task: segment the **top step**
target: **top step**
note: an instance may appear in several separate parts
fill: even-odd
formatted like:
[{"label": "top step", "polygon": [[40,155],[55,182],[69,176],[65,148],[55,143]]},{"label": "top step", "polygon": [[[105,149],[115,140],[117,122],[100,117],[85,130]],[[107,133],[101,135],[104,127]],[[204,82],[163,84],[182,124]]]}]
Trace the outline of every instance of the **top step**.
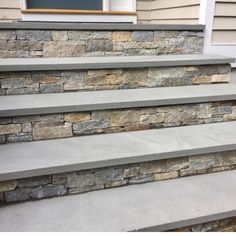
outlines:
[{"label": "top step", "polygon": [[222,64],[227,64],[235,62],[235,59],[222,56],[203,54],[194,54],[190,55],[173,55],[151,56],[132,56],[110,57],[89,57],[67,58],[38,58],[4,59],[0,59],[0,72],[19,71],[26,71],[61,70],[81,70],[91,69],[132,68],[157,67],[185,66],[207,65]]},{"label": "top step", "polygon": [[112,23],[103,24],[97,23],[99,24],[81,23],[66,23],[46,22],[0,22],[0,30],[3,29],[13,29],[20,30],[24,29],[37,30],[97,30],[101,31],[106,30],[114,30],[118,31],[123,30],[121,31],[132,30],[139,30],[146,31],[155,30],[153,31],[160,30],[170,30],[177,31],[181,30],[202,31],[204,30],[204,25],[198,25],[200,24],[195,25],[173,24],[162,24],[164,25],[158,24],[121,24],[117,23],[111,24]]}]

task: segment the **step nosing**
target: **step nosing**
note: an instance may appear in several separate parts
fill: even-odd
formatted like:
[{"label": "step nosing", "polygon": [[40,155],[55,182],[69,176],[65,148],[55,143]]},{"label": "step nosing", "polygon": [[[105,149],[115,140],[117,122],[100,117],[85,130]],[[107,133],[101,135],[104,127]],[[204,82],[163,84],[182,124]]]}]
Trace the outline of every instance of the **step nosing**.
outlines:
[{"label": "step nosing", "polygon": [[26,115],[62,113],[74,112],[122,109],[129,108],[146,107],[165,106],[172,105],[191,104],[212,102],[236,100],[236,85],[232,84],[220,84],[216,85],[181,86],[177,87],[155,88],[133,89],[109,90],[101,91],[79,92],[48,94],[1,96],[0,101],[1,105],[0,110],[0,117],[12,117]]},{"label": "step nosing", "polygon": [[172,128],[168,128],[140,131],[111,134],[97,135],[70,138],[45,141],[39,141],[30,143],[12,144],[0,145],[0,151],[1,155],[0,160],[1,164],[0,169],[0,181],[60,173],[65,173],[78,170],[94,169],[104,167],[136,163],[180,157],[213,153],[236,150],[236,134],[234,131],[236,127],[236,122],[224,122],[218,123]]},{"label": "step nosing", "polygon": [[236,170],[188,177],[138,185],[134,185],[82,194],[31,202],[3,207],[0,212],[1,221],[0,226],[1,231],[49,231],[97,232],[144,231],[153,231],[160,232],[203,223],[230,218],[236,216],[236,202],[235,198],[236,190],[235,186],[236,180]]},{"label": "step nosing", "polygon": [[39,70],[37,71],[50,70],[78,70],[95,69],[128,68],[151,67],[163,67],[201,65],[225,64],[234,63],[236,59],[227,57],[214,55],[202,54],[192,54],[188,55],[171,55],[149,56],[127,56],[105,57],[85,57],[63,58],[28,58],[6,59],[0,59],[0,72],[21,71],[32,71]]}]

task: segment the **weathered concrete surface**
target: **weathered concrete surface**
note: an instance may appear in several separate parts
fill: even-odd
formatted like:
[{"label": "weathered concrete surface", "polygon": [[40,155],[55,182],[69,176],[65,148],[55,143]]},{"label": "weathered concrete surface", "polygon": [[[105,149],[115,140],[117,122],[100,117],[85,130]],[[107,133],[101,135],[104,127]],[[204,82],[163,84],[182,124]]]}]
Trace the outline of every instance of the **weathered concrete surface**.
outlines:
[{"label": "weathered concrete surface", "polygon": [[4,96],[0,98],[0,117],[9,117],[41,114],[64,113],[68,112],[89,111],[112,109],[118,109],[127,108],[160,106],[182,104],[200,103],[204,102],[236,100],[236,85],[232,84],[223,84],[221,85],[183,86],[162,88],[134,89],[105,91],[81,92],[57,94],[46,94],[14,96]]},{"label": "weathered concrete surface", "polygon": [[236,216],[236,171],[204,175],[140,185],[119,188],[80,195],[20,204],[1,208],[0,215],[0,231],[102,231],[133,231],[137,230],[152,231],[162,231],[231,217]]},{"label": "weathered concrete surface", "polygon": [[205,54],[191,54],[187,55],[172,55],[150,56],[138,56],[104,57],[85,57],[63,58],[24,58],[10,59],[6,58],[4,59],[0,59],[0,72],[13,71],[31,71],[38,70],[36,71],[47,70],[63,70],[96,69],[123,68],[153,67],[183,66],[198,65],[226,64],[235,62],[235,59],[222,56],[211,55]]},{"label": "weathered concrete surface", "polygon": [[180,157],[192,155],[196,155],[234,150],[236,150],[236,122],[228,122],[224,123],[219,123],[173,128],[168,128],[156,130],[152,130],[103,135],[87,136],[76,138],[60,139],[52,141],[43,141],[31,143],[2,145],[0,147],[0,181],[51,174],[62,173],[73,171],[119,165]]}]

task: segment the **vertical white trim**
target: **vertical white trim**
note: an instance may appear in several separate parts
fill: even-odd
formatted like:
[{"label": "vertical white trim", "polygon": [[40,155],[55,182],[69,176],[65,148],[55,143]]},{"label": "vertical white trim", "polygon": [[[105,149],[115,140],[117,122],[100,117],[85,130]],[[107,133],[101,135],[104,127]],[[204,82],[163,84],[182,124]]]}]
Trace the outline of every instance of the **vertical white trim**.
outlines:
[{"label": "vertical white trim", "polygon": [[206,24],[207,10],[207,0],[200,0],[200,4],[199,17],[199,24],[203,24],[204,25]]},{"label": "vertical white trim", "polygon": [[131,11],[136,12],[136,8],[137,8],[136,4],[136,0],[132,0],[132,7]]},{"label": "vertical white trim", "polygon": [[103,11],[109,11],[110,6],[109,5],[109,0],[103,0]]},{"label": "vertical white trim", "polygon": [[27,1],[25,0],[20,0],[21,9],[23,10],[27,9]]}]

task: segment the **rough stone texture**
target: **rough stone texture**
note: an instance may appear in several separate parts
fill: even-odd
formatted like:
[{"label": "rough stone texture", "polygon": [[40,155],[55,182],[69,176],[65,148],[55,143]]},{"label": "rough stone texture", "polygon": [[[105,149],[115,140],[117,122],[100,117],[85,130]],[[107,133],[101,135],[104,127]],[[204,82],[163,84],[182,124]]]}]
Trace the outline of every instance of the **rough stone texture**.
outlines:
[{"label": "rough stone texture", "polygon": [[201,224],[189,226],[172,230],[168,232],[235,232],[236,230],[236,217],[231,217],[233,218],[224,219],[216,221],[213,221]]},{"label": "rough stone texture", "polygon": [[0,32],[0,57],[65,57],[92,56],[131,55],[138,54],[143,55],[174,54],[180,54],[201,53],[203,46],[203,31],[117,31],[94,31],[72,30],[64,30],[60,31],[56,30],[2,30]]},{"label": "rough stone texture", "polygon": [[[15,202],[28,201],[26,200],[39,199],[81,193],[109,188],[118,187],[130,184],[138,184],[156,181],[161,181],[193,175],[210,173],[236,169],[236,151],[214,153],[206,155],[200,155],[176,158],[172,159],[155,161],[123,165],[119,166],[86,170],[81,171],[44,176],[22,179],[0,183],[0,197],[1,201],[6,203]],[[194,227],[194,231],[202,229],[204,228]],[[1,196],[4,192],[4,200]]]},{"label": "rough stone texture", "polygon": [[182,86],[213,83],[224,83],[229,82],[230,65],[224,65],[192,66],[176,67],[172,67],[160,68],[162,67],[148,68],[122,69],[90,70],[60,71],[46,71],[24,72],[5,72],[0,73],[0,95],[8,95],[44,93],[50,93],[74,91],[82,91],[123,89],[148,87],[159,87]]},{"label": "rough stone texture", "polygon": [[[109,133],[144,130],[155,128],[175,127],[179,126],[201,124],[206,124],[216,122],[232,121],[236,120],[236,101],[226,101],[224,102],[218,102],[194,104],[168,106],[127,109],[110,110],[83,112],[68,113],[62,114],[42,115],[8,118],[0,118],[0,137],[1,143],[26,142],[37,140],[43,140],[59,138],[63,138],[81,135],[104,133]],[[170,163],[173,169],[169,169],[169,164],[165,167],[170,171],[175,171],[174,165],[177,169],[185,163],[180,161],[177,163]],[[190,170],[192,165],[200,165],[208,163],[211,164],[211,160],[206,161],[203,156],[203,162],[200,158],[198,163],[191,163]]]},{"label": "rough stone texture", "polygon": [[13,180],[14,181],[8,181],[0,182],[0,192],[10,191],[15,189],[17,186],[17,182]]},{"label": "rough stone texture", "polygon": [[0,205],[4,204],[5,201],[3,193],[0,193]]}]

